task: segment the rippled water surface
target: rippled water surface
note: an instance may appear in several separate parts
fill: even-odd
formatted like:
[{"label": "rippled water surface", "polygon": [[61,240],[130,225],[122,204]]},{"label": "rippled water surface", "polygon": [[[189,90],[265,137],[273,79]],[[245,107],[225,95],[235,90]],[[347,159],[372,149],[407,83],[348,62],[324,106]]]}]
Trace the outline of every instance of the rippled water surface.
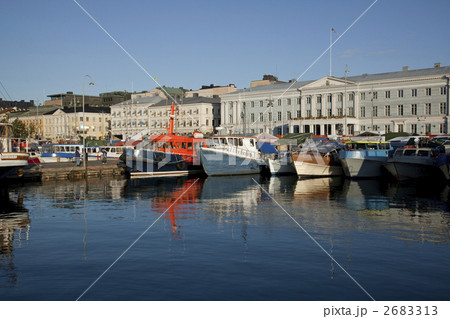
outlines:
[{"label": "rippled water surface", "polygon": [[370,300],[370,296],[377,300],[450,300],[450,279],[449,188],[444,185],[398,185],[375,181],[349,181],[341,179],[298,180],[294,177],[264,178],[252,176],[201,178],[168,178],[133,180],[90,180],[87,188],[84,182],[61,182],[12,186],[3,192],[0,211],[0,300],[77,300],[154,300]]}]

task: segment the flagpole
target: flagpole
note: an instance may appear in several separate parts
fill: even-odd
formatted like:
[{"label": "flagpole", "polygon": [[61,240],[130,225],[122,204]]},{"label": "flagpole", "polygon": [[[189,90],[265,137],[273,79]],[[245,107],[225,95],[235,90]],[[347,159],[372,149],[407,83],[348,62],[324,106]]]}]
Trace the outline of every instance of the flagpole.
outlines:
[{"label": "flagpole", "polygon": [[332,32],[333,28],[331,28],[330,31],[330,71],[329,75],[331,78],[332,74]]}]

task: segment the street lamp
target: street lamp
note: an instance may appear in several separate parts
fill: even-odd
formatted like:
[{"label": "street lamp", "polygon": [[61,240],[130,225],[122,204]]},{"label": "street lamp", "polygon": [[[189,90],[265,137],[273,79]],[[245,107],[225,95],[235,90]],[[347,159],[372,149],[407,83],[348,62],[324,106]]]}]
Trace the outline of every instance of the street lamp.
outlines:
[{"label": "street lamp", "polygon": [[83,159],[85,170],[85,177],[87,180],[87,159],[86,144],[85,137],[86,139],[85,120],[85,104],[84,85],[84,81],[87,76],[90,80],[89,86],[93,86],[94,85],[92,77],[88,75],[84,75],[83,77],[82,90],[82,103],[83,123],[83,153],[84,161]]}]

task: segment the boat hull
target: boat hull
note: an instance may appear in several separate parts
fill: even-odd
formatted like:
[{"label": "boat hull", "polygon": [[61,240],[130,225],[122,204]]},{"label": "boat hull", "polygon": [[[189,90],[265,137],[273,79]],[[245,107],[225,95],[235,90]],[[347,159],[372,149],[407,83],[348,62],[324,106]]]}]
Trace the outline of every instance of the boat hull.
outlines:
[{"label": "boat hull", "polygon": [[383,176],[383,164],[386,163],[387,159],[383,159],[381,158],[377,159],[357,158],[341,158],[342,167],[345,175],[351,178],[372,178],[379,177]]},{"label": "boat hull", "polygon": [[315,163],[311,163],[302,161],[296,161],[294,162],[297,175],[300,177],[318,177],[337,176],[341,176],[344,174],[342,166],[336,166],[324,165]]},{"label": "boat hull", "polygon": [[296,174],[296,170],[293,163],[291,158],[289,157],[290,158],[276,159],[268,159],[267,162],[270,172],[273,175],[291,175]]},{"label": "boat hull", "polygon": [[201,163],[205,172],[209,176],[241,175],[252,174],[261,174],[263,163],[259,160],[247,157],[242,157],[237,155],[231,154],[214,149],[202,148],[200,153],[201,157]]},{"label": "boat hull", "polygon": [[29,154],[20,152],[2,152],[0,155],[0,180],[4,178],[13,173],[19,169],[26,167],[28,164]]},{"label": "boat hull", "polygon": [[411,179],[428,179],[438,177],[440,174],[440,170],[438,166],[432,165],[422,164],[416,163],[394,162],[388,162],[383,165],[389,173],[399,181],[403,181]]},{"label": "boat hull", "polygon": [[202,173],[202,169],[200,165],[191,165],[186,163],[183,156],[174,154],[148,150],[135,150],[129,149],[124,153],[126,157],[122,159],[126,164],[128,170],[131,177],[135,177],[168,176],[179,176],[193,174]]}]

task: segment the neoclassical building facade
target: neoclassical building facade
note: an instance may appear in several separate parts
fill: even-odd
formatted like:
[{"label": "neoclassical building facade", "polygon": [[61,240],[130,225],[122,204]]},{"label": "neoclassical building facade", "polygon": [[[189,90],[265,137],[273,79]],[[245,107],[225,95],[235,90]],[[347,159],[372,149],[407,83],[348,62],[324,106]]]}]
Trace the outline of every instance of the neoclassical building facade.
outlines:
[{"label": "neoclassical building facade", "polygon": [[339,78],[329,76],[313,81],[281,83],[273,83],[241,90],[221,96],[221,109],[222,133],[231,134],[254,134],[265,132],[277,134],[312,132],[316,135],[351,135],[366,131],[381,133],[394,132],[404,132],[422,134],[443,134],[449,132],[448,117],[450,67],[443,67],[437,63],[433,68],[414,70],[404,67],[402,71],[379,74],[365,74],[358,76]]}]

